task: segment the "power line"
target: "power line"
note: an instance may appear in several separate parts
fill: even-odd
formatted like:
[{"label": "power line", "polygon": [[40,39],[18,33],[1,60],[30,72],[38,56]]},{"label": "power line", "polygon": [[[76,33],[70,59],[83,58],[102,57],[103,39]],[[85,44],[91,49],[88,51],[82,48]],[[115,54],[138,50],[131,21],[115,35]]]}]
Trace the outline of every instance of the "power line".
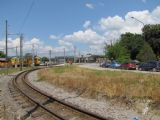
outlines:
[{"label": "power line", "polygon": [[33,0],[31,4],[25,17],[19,30],[19,32],[23,30],[25,24],[30,14],[33,7],[35,3],[35,0]]},{"label": "power line", "polygon": [[5,35],[5,31],[2,30],[2,29],[5,29],[6,25],[2,27],[1,25],[1,28],[2,32],[1,30],[0,38],[1,38],[5,39],[3,38]]}]

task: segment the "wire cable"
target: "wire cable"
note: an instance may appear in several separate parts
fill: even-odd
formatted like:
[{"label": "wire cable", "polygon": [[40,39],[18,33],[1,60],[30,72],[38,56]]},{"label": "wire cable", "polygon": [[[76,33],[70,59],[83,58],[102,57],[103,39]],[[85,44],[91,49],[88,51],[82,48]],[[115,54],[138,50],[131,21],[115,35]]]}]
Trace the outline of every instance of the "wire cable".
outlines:
[{"label": "wire cable", "polygon": [[35,3],[35,0],[33,0],[31,4],[25,17],[19,30],[19,33],[22,32],[23,29],[30,14]]}]

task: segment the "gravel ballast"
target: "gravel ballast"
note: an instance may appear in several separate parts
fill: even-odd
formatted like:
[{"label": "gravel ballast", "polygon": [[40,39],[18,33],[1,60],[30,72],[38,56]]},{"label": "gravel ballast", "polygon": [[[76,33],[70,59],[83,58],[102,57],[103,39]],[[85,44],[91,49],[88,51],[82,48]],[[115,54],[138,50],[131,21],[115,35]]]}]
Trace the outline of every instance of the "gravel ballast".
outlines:
[{"label": "gravel ballast", "polygon": [[25,113],[23,109],[22,111],[22,109],[17,103],[13,97],[11,93],[9,88],[11,87],[11,82],[15,75],[16,74],[11,74],[13,75],[0,76],[0,120],[20,120],[21,116],[23,116]]},{"label": "gravel ballast", "polygon": [[33,71],[35,72],[30,73],[28,77],[30,82],[35,86],[44,91],[47,92],[54,97],[77,106],[83,109],[86,109],[94,113],[96,113],[107,118],[110,117],[115,119],[113,120],[132,120],[136,117],[140,118],[138,119],[141,120],[160,120],[160,117],[153,114],[154,113],[148,112],[147,104],[144,105],[144,107],[141,112],[135,110],[124,105],[123,104],[112,101],[112,103],[110,100],[108,101],[91,99],[80,96],[75,92],[68,92],[60,88],[55,87],[55,86],[48,83],[42,80],[40,82],[38,79],[37,71]]}]

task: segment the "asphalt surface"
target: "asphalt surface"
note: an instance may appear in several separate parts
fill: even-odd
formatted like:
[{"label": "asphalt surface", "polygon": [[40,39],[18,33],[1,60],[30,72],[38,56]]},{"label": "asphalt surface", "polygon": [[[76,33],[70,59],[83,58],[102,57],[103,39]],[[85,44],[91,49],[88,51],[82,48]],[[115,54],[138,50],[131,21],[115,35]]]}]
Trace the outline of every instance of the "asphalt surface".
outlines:
[{"label": "asphalt surface", "polygon": [[160,72],[144,71],[134,70],[128,70],[116,69],[108,68],[104,68],[100,67],[100,64],[98,63],[83,63],[85,64],[81,64],[78,66],[92,69],[100,70],[104,70],[117,71],[125,71],[137,73],[151,74],[160,74]]}]

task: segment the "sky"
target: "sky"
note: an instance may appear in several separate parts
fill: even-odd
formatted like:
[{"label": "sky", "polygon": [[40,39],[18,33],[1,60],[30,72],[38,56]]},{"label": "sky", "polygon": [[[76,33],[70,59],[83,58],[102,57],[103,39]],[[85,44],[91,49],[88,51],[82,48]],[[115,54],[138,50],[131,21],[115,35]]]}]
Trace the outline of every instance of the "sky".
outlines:
[{"label": "sky", "polygon": [[[41,56],[49,56],[49,50],[52,50],[52,56],[64,55],[64,49],[67,55],[73,55],[75,50],[77,55],[84,55],[88,53],[97,54],[103,54],[104,48],[104,43],[110,44],[112,40],[112,42],[116,42],[119,38],[121,34],[128,32],[141,34],[141,30],[143,26],[143,24],[130,17],[134,17],[141,21],[145,24],[160,24],[160,0],[0,0],[0,50],[3,50],[5,47],[5,20],[9,21],[8,22],[8,33],[11,34],[23,33],[24,36],[23,43],[24,54],[29,52],[33,52],[34,47],[34,54]],[[19,36],[15,35],[8,35],[9,56],[15,56],[15,48],[13,47],[19,46]]]}]

